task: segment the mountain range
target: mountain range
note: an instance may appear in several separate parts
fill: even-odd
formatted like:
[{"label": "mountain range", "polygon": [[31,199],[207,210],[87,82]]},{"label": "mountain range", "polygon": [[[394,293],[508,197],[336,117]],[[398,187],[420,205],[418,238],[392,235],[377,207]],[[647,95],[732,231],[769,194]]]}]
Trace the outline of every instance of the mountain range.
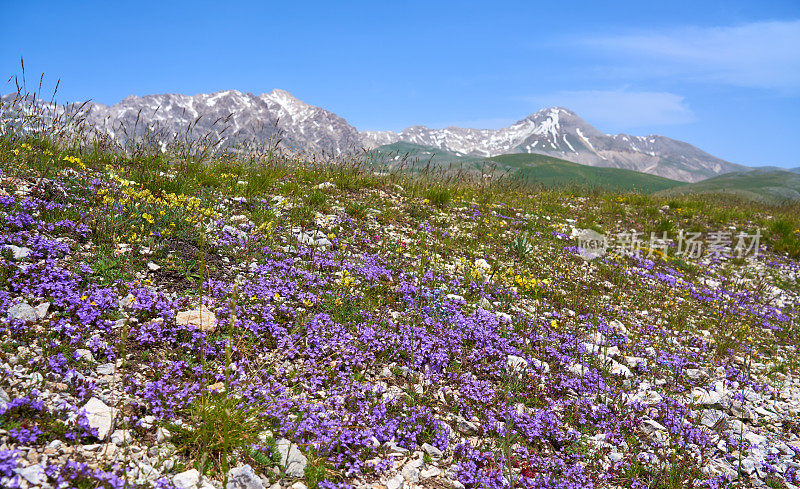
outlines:
[{"label": "mountain range", "polygon": [[624,134],[610,135],[602,133],[568,109],[556,107],[541,110],[507,127],[499,129],[468,129],[453,127],[442,129],[430,129],[423,126],[414,126],[398,133],[366,131],[362,133],[365,143],[375,146],[404,142],[435,148],[458,155],[487,157],[513,153],[529,153],[542,154],[585,165],[633,170],[682,181],[693,182],[724,173],[743,170],[747,168],[715,157],[687,143],[658,135],[634,136]]},{"label": "mountain range", "polygon": [[[687,143],[658,135],[638,136],[623,134],[611,135],[602,133],[568,109],[556,107],[541,110],[507,127],[496,129],[477,129],[454,127],[433,129],[422,126],[413,126],[399,132],[383,131],[359,131],[338,115],[299,100],[286,91],[275,88],[272,92],[259,95],[231,90],[191,96],[179,94],[164,94],[128,97],[112,106],[91,102],[84,105],[87,122],[112,136],[120,136],[123,128],[131,128],[137,123],[145,127],[158,127],[167,132],[178,133],[193,125],[197,134],[221,132],[227,144],[248,140],[265,140],[280,132],[284,146],[291,150],[340,154],[355,150],[392,147],[398,143],[405,143],[452,155],[456,158],[485,158],[514,153],[541,154],[589,166],[628,169],[686,182],[695,182],[718,175],[749,169],[713,156]],[[4,95],[6,101],[13,95]]]},{"label": "mountain range", "polygon": [[284,90],[275,89],[271,92],[258,95],[231,90],[191,96],[179,94],[164,94],[141,96],[129,96],[117,104],[111,106],[95,103],[87,105],[87,121],[113,134],[121,127],[132,127],[139,116],[141,123],[154,124],[170,132],[180,132],[197,121],[194,129],[198,134],[219,133],[226,128],[223,135],[228,143],[258,139],[266,140],[280,130],[285,146],[291,149],[340,154],[361,146],[361,136],[357,130],[336,114],[300,101]]}]

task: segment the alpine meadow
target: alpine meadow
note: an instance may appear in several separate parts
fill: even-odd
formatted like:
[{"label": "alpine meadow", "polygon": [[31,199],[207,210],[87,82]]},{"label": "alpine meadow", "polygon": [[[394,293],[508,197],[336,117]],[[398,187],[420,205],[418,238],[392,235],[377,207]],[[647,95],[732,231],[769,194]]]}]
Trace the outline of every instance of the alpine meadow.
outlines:
[{"label": "alpine meadow", "polygon": [[[121,33],[104,41],[87,32],[99,13],[73,24],[89,8],[70,6],[74,38],[45,35],[54,56],[48,59],[25,37],[4,40],[21,71],[0,88],[0,488],[28,489],[545,489],[800,488],[800,173],[786,134],[795,132],[798,80],[772,66],[800,67],[790,49],[800,23],[782,18],[800,13],[792,2],[769,2],[772,18],[758,22],[752,6],[738,5],[739,23],[705,3],[673,5],[694,23],[666,16],[658,23],[633,1],[607,7],[622,19],[613,24],[605,7],[523,6],[448,5],[448,21],[437,5],[365,6],[363,28],[342,20],[349,5],[321,6],[301,31],[282,3],[273,14],[250,2],[230,22],[232,6],[187,5],[173,32],[130,39],[136,21],[174,11],[171,5],[128,6],[110,25]],[[57,96],[62,83],[31,75],[29,58],[58,67],[56,57],[83,36],[93,41],[79,67],[114,78],[94,99],[89,85],[70,103]],[[733,117],[723,99],[735,104],[764,104],[764,114]],[[236,62],[263,85],[287,84],[263,93],[225,65]],[[203,64],[174,39],[190,25]],[[495,97],[497,120],[469,92],[473,86]],[[339,79],[346,73],[364,105],[352,105]],[[280,76],[294,76],[281,59],[295,55],[298,91]],[[419,104],[437,107],[413,120],[405,116]],[[518,77],[533,80],[530,92],[510,88]],[[391,93],[394,115],[374,101]],[[105,64],[111,51],[119,55],[117,75]],[[336,56],[343,69],[330,71],[324,61]],[[467,33],[496,50],[489,57]],[[213,50],[197,32],[220,39]],[[421,65],[407,64],[406,43]],[[128,62],[147,75],[129,77]],[[219,91],[196,73],[229,87]],[[386,35],[373,31],[380,13]],[[567,61],[551,66],[551,50]],[[415,88],[407,97],[391,83]],[[318,79],[304,74],[318,62]],[[157,33],[165,20],[150,19]]]}]

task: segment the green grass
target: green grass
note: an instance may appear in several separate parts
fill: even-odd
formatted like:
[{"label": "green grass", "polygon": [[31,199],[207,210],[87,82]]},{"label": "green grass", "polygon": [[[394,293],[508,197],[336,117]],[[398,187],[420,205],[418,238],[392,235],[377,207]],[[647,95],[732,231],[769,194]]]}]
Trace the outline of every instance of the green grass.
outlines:
[{"label": "green grass", "polygon": [[167,424],[166,428],[172,433],[172,442],[176,447],[176,451],[186,456],[202,474],[224,474],[237,463],[233,454],[252,444],[257,444],[260,424],[257,420],[257,411],[251,408],[243,408],[239,399],[222,394],[206,394],[195,399],[183,414],[188,421],[188,425]]},{"label": "green grass", "polygon": [[113,284],[118,281],[128,278],[128,275],[124,268],[124,264],[121,260],[107,256],[102,256],[94,262],[92,266],[93,275],[97,278],[99,283],[104,286],[108,286]]},{"label": "green grass", "polygon": [[315,209],[307,205],[304,205],[292,208],[289,212],[289,219],[291,224],[296,226],[305,227],[312,224],[316,215]]},{"label": "green grass", "polygon": [[367,215],[368,205],[362,202],[349,202],[345,207],[345,212],[350,216],[357,219],[364,219]]},{"label": "green grass", "polygon": [[769,229],[771,235],[775,238],[774,247],[776,251],[783,251],[794,257],[800,257],[800,226],[796,220],[793,221],[787,218],[777,220],[772,223]]},{"label": "green grass", "polygon": [[424,196],[431,204],[441,208],[448,206],[452,202],[453,198],[451,189],[444,187],[434,187],[426,190],[423,194]]},{"label": "green grass", "polygon": [[327,195],[323,192],[319,190],[315,190],[307,196],[306,200],[306,204],[313,209],[322,210],[326,209],[326,204],[328,199]]}]

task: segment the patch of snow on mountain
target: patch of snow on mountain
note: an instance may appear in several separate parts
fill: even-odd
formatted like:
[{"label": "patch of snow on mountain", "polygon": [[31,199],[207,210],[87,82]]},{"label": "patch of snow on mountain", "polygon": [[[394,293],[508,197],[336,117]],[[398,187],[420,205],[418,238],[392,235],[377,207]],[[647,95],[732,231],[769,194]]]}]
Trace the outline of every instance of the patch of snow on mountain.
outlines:
[{"label": "patch of snow on mountain", "polygon": [[582,132],[580,128],[576,128],[576,132],[579,136],[584,142],[592,151],[596,153],[597,152],[596,150],[589,140]]},{"label": "patch of snow on mountain", "polygon": [[267,103],[274,110],[278,113],[279,121],[282,119],[287,119],[292,122],[302,122],[312,118],[315,114],[316,110],[322,110],[301,101],[292,96],[289,92],[279,89],[274,89],[270,94],[263,94],[259,97]]},{"label": "patch of snow on mountain", "polygon": [[554,108],[549,111],[548,115],[534,131],[534,134],[541,135],[550,135],[555,143],[558,136],[559,128],[559,109]]},{"label": "patch of snow on mountain", "polygon": [[577,153],[574,148],[569,142],[567,139],[566,134],[564,134],[563,137],[564,142],[567,144],[572,151]]}]

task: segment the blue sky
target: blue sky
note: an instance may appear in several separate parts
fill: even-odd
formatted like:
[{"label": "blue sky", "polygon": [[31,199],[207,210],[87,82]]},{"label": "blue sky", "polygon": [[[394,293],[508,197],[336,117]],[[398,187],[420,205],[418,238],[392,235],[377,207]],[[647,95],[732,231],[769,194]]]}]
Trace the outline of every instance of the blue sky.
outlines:
[{"label": "blue sky", "polygon": [[599,129],[607,133],[660,134],[686,141],[729,161],[751,165],[800,166],[800,1],[787,1],[553,2],[214,2],[148,1],[126,2],[0,2],[0,93],[10,92],[6,77],[19,73],[19,58],[23,55],[29,82],[44,71],[49,88],[60,77],[59,101],[93,100],[111,105],[128,95],[170,92],[191,94],[230,89],[260,93],[282,87],[307,102],[335,112],[359,129],[401,129],[411,125],[497,127],[512,123],[545,106],[559,105],[572,109]]}]

